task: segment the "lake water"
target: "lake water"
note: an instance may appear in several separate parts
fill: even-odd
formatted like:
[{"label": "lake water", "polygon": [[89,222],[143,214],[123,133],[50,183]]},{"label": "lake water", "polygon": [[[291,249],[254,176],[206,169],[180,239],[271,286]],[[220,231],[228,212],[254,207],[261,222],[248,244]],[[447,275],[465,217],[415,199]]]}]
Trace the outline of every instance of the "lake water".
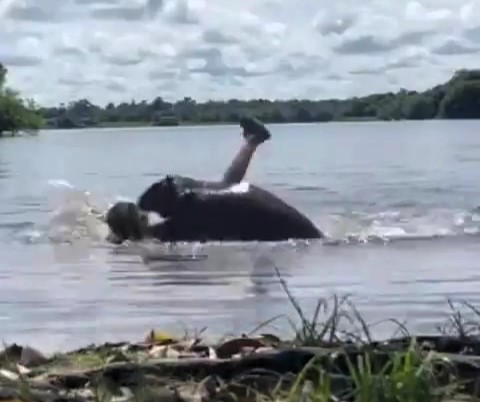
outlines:
[{"label": "lake water", "polygon": [[[151,327],[182,332],[185,325],[191,331],[207,326],[211,336],[251,330],[259,323],[281,313],[294,314],[272,268],[275,264],[304,308],[310,313],[317,298],[350,293],[354,303],[369,322],[391,318],[408,321],[409,328],[426,333],[445,320],[447,296],[479,305],[480,265],[479,229],[480,221],[480,121],[437,121],[433,122],[363,123],[340,123],[305,125],[271,125],[273,139],[258,150],[246,179],[273,191],[307,214],[329,237],[327,241],[268,244],[180,244],[175,251],[149,244],[117,248],[103,242],[104,228],[86,209],[87,203],[102,211],[118,197],[134,199],[146,186],[169,172],[211,179],[219,178],[242,141],[238,126],[47,131],[32,137],[4,138],[0,140],[0,332],[4,342],[23,342],[49,350],[70,348],[92,342],[141,339]],[[170,262],[158,260],[158,255],[181,252],[205,256],[191,261]],[[390,334],[391,328],[385,325],[377,328],[379,334]],[[278,331],[289,331],[285,321],[277,322]]]}]

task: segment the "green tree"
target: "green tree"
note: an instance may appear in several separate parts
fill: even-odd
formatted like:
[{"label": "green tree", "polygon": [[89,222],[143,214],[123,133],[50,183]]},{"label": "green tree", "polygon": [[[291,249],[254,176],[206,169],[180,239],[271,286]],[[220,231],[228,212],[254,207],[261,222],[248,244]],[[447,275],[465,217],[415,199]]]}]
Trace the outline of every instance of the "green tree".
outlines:
[{"label": "green tree", "polygon": [[312,117],[311,114],[307,108],[300,106],[297,110],[295,117],[294,117],[297,122],[310,122],[312,121]]},{"label": "green tree", "polygon": [[317,122],[327,122],[333,120],[333,116],[331,112],[327,111],[319,111],[316,116],[315,119]]},{"label": "green tree", "polygon": [[433,100],[431,97],[421,94],[415,94],[406,98],[403,104],[403,114],[406,119],[418,120],[427,119],[431,119],[435,117],[436,111],[435,105]]},{"label": "green tree", "polygon": [[40,115],[38,107],[35,104],[33,100],[25,100],[20,98],[19,93],[6,87],[5,84],[7,74],[7,70],[4,66],[0,64],[0,136],[4,132],[17,132],[21,130],[36,130],[40,128],[43,120]]},{"label": "green tree", "polygon": [[480,117],[480,80],[471,81],[466,80],[457,82],[451,86],[440,104],[440,109],[439,113],[441,117],[452,119],[475,119]]},{"label": "green tree", "polygon": [[6,77],[7,71],[5,67],[4,67],[2,63],[0,63],[0,93],[2,92],[4,85]]},{"label": "green tree", "polygon": [[371,117],[376,115],[376,109],[369,99],[354,98],[351,103],[350,110],[345,113],[346,116],[353,117]]}]

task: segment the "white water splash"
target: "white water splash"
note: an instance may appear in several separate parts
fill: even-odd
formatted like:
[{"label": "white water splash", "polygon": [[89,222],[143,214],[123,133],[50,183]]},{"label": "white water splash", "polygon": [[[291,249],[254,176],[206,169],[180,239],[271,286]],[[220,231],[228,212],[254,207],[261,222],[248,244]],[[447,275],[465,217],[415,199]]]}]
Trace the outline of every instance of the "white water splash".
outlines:
[{"label": "white water splash", "polygon": [[103,241],[108,233],[108,228],[103,219],[103,215],[111,204],[108,200],[102,199],[97,196],[93,196],[90,192],[77,189],[69,183],[63,180],[51,180],[48,184],[52,187],[52,191],[49,195],[49,207],[51,211],[47,232],[49,239],[53,242],[72,242],[78,239],[87,238],[96,241]]},{"label": "white water splash", "polygon": [[[325,211],[319,216],[311,217],[317,225],[327,236],[328,240],[366,243],[379,241],[386,242],[407,239],[431,239],[441,237],[475,235],[480,233],[480,214],[476,210],[469,211],[457,209],[428,208],[424,209],[410,207],[367,212],[363,211],[347,211],[339,212]],[[119,195],[108,197],[102,196],[78,189],[66,181],[62,180],[51,180],[49,183],[51,190],[49,197],[50,214],[47,232],[48,239],[53,242],[73,242],[79,239],[86,239],[103,242],[108,234],[108,227],[102,218],[110,206],[118,200],[132,200]],[[160,222],[162,218],[153,213],[148,215],[150,225]],[[241,192],[248,188],[248,184],[243,183],[229,190]]]},{"label": "white water splash", "polygon": [[429,239],[441,237],[472,235],[478,234],[480,230],[480,215],[474,211],[434,208],[424,210],[411,208],[390,210],[367,213],[360,211],[331,214],[327,213],[323,217],[319,218],[317,224],[330,238],[338,240],[347,240],[366,242],[377,240],[386,241],[413,239]]}]

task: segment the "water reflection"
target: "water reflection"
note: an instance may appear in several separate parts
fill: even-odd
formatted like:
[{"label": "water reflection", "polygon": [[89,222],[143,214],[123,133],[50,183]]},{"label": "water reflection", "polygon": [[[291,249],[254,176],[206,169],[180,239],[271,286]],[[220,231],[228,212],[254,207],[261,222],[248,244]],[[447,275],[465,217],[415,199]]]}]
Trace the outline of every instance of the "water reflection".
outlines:
[{"label": "water reflection", "polygon": [[[142,250],[137,254],[131,251],[123,254],[123,259],[116,258],[110,262],[113,282],[149,281],[150,286],[224,286],[233,285],[241,281],[250,286],[250,292],[264,293],[268,283],[265,279],[274,280],[275,272],[273,267],[278,259],[283,260],[290,254],[295,253],[295,249],[290,247],[266,246],[257,244],[251,246],[239,245],[235,246],[223,245],[187,245],[166,249],[161,246],[153,250],[148,251]],[[163,259],[169,255],[179,259],[176,261],[170,261]],[[149,255],[149,258],[141,257],[142,252]]]},{"label": "water reflection", "polygon": [[[5,184],[3,182],[10,178],[10,165],[8,162],[0,160],[0,189],[3,184]],[[0,157],[1,159],[1,155],[0,153]]]}]

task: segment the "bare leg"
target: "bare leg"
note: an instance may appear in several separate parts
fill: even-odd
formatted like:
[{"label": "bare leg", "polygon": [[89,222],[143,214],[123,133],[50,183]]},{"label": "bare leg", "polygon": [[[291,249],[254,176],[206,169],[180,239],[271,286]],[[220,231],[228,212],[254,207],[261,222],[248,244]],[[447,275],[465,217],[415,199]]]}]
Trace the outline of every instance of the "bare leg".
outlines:
[{"label": "bare leg", "polygon": [[242,181],[249,166],[251,160],[258,146],[262,143],[270,138],[270,134],[266,128],[257,120],[247,118],[241,121],[241,125],[243,129],[243,135],[245,142],[240,149],[227,169],[223,176],[222,183],[227,185],[236,184]]},{"label": "bare leg", "polygon": [[196,192],[221,190],[234,184],[240,183],[243,179],[255,151],[260,144],[266,141],[272,136],[264,125],[256,119],[248,118],[244,118],[240,121],[240,125],[243,129],[243,135],[245,142],[224,174],[222,180],[218,181],[207,181],[194,179],[186,177],[168,177],[151,185],[139,198],[136,205],[143,211],[155,211],[163,217],[171,215],[172,211],[179,203],[179,197],[182,197],[185,192]]},{"label": "bare leg", "polygon": [[244,177],[257,146],[256,144],[251,143],[247,141],[245,144],[243,144],[224,174],[222,181],[225,184],[234,184],[238,183],[242,181]]}]

